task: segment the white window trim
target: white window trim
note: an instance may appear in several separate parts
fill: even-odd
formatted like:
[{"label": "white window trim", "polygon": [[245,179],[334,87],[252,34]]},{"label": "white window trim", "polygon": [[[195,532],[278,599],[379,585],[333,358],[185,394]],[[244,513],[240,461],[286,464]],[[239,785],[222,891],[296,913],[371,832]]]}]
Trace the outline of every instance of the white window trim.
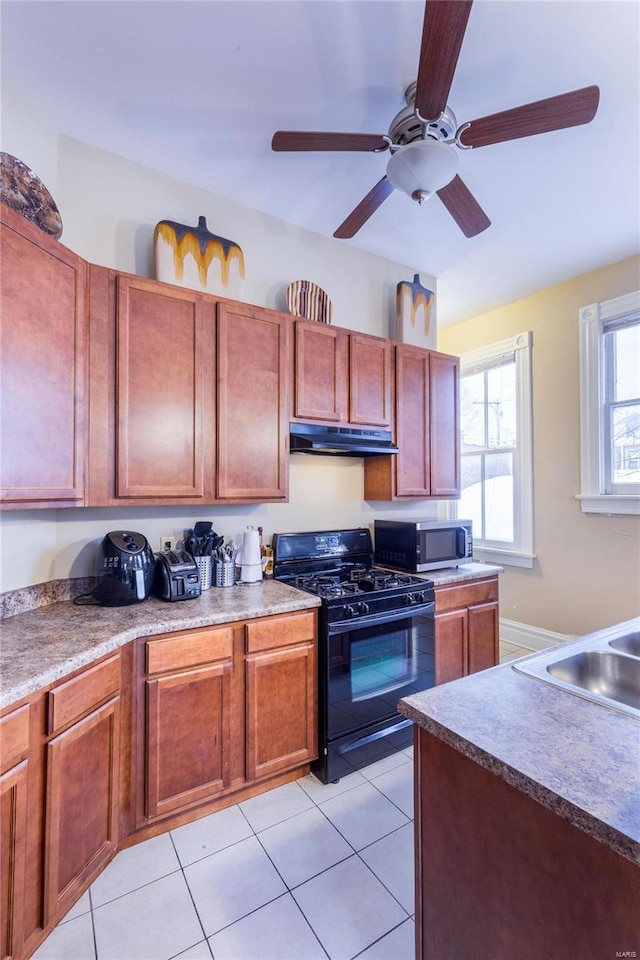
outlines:
[{"label": "white window trim", "polygon": [[603,327],[605,323],[640,311],[640,290],[611,300],[584,306],[579,311],[580,333],[580,410],[581,432],[581,492],[575,498],[580,501],[582,512],[590,514],[625,515],[640,515],[640,496],[632,495],[606,494],[605,489],[605,480],[603,468],[604,438],[604,425],[601,413],[605,395]]},{"label": "white window trim", "polygon": [[[461,355],[461,376],[484,364],[501,356],[513,355],[516,365],[517,449],[514,455],[514,477],[516,484],[514,491],[514,528],[519,534],[519,540],[511,547],[500,547],[496,545],[474,546],[474,559],[514,566],[531,568],[536,556],[533,549],[534,537],[533,508],[533,426],[532,403],[532,333],[528,331]],[[457,502],[452,502],[453,511],[457,511]]]}]

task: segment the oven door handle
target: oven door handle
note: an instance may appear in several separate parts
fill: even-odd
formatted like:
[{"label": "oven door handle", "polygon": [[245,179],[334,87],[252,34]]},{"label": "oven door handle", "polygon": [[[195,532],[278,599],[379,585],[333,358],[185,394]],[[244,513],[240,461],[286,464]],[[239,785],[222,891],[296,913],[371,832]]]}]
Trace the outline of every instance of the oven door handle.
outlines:
[{"label": "oven door handle", "polygon": [[419,616],[429,616],[434,614],[435,602],[431,602],[424,604],[408,605],[400,609],[389,611],[383,614],[374,614],[370,616],[362,616],[342,622],[329,624],[328,629],[329,635],[336,635],[353,631],[365,627],[383,624]]},{"label": "oven door handle", "polygon": [[392,725],[371,734],[355,739],[348,743],[338,747],[338,753],[343,755],[367,744],[405,728],[413,722],[409,719],[404,719]]}]

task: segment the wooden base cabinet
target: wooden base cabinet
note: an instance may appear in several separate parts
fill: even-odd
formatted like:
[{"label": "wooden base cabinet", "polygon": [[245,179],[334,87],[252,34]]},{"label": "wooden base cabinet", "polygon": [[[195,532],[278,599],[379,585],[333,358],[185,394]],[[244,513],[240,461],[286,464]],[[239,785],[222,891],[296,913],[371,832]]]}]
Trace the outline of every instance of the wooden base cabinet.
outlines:
[{"label": "wooden base cabinet", "polygon": [[24,902],[27,832],[27,808],[29,733],[29,706],[25,705],[6,715],[0,722],[0,833],[1,850],[0,871],[0,956],[4,960],[19,955],[23,937],[23,906]]},{"label": "wooden base cabinet", "polygon": [[224,791],[230,783],[231,723],[231,683],[233,667],[233,629],[227,628],[191,631],[145,642],[147,678],[145,682],[146,719],[144,751],[146,775],[145,784],[145,819],[152,819],[195,805]]},{"label": "wooden base cabinet", "polygon": [[435,599],[436,684],[440,684],[497,664],[499,660],[499,623],[498,578],[492,577],[482,581],[436,586]]},{"label": "wooden base cabinet", "polygon": [[142,801],[138,805],[137,829],[173,815],[181,815],[249,788],[254,782],[295,770],[316,757],[317,742],[316,612],[307,611],[182,632],[139,642],[139,665],[137,781],[144,784]]},{"label": "wooden base cabinet", "polygon": [[289,769],[314,759],[317,754],[317,701],[315,615],[310,612],[294,616],[280,617],[248,624],[246,628],[246,777],[252,780]]},{"label": "wooden base cabinet", "polygon": [[635,956],[639,946],[640,884],[637,864],[619,854],[473,760],[421,728],[416,728],[415,768],[416,784],[416,957],[420,960],[536,960],[543,958],[580,958],[586,960]]},{"label": "wooden base cabinet", "polygon": [[52,689],[48,695],[48,728],[51,735],[46,746],[44,923],[48,925],[64,914],[117,850],[118,836],[120,742],[120,658],[118,653]]}]

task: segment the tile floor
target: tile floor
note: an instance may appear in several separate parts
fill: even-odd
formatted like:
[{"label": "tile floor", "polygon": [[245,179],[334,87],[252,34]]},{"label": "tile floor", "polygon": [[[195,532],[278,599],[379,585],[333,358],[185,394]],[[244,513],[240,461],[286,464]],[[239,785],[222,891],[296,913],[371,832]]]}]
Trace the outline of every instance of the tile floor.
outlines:
[{"label": "tile floor", "polygon": [[[413,789],[412,751],[411,747],[332,784],[323,786],[313,775],[285,785],[120,852],[35,953],[34,960],[314,960],[414,960]],[[501,642],[501,662],[531,652]]]}]

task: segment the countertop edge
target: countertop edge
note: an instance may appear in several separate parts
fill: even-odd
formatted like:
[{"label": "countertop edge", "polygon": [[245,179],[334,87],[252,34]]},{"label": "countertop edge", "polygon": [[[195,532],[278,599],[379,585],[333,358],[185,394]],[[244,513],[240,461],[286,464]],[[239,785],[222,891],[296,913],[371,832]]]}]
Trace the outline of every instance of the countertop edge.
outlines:
[{"label": "countertop edge", "polygon": [[[321,603],[320,598],[278,584],[279,589],[290,592],[292,596],[276,599],[250,597],[244,593],[253,587],[237,588],[243,591],[240,600],[229,609],[207,611],[201,606],[191,614],[180,604],[154,601],[154,610],[147,609],[148,616],[139,615],[136,622],[122,629],[119,624],[110,625],[103,620],[111,614],[115,617],[134,608],[128,607],[107,608],[93,606],[103,619],[99,624],[86,624],[80,639],[67,640],[65,636],[70,615],[78,616],[79,607],[67,600],[45,605],[2,621],[2,629],[24,624],[26,633],[34,615],[43,618],[43,632],[47,634],[46,645],[60,643],[53,656],[51,650],[42,651],[44,660],[49,653],[50,662],[29,676],[12,682],[3,677],[3,685],[0,691],[0,710],[4,710],[45,689],[76,671],[141,637],[149,637],[220,625],[239,621],[316,609]],[[9,660],[4,640],[2,646],[3,674]],[[136,613],[143,611],[141,605],[135,605]],[[37,647],[29,646],[30,652],[37,652]],[[219,591],[226,599],[230,593]]]},{"label": "countertop edge", "polygon": [[499,758],[413,706],[407,698],[398,703],[399,712],[411,719],[415,724],[500,778],[587,834],[632,862],[640,865],[640,844],[588,812]]}]

